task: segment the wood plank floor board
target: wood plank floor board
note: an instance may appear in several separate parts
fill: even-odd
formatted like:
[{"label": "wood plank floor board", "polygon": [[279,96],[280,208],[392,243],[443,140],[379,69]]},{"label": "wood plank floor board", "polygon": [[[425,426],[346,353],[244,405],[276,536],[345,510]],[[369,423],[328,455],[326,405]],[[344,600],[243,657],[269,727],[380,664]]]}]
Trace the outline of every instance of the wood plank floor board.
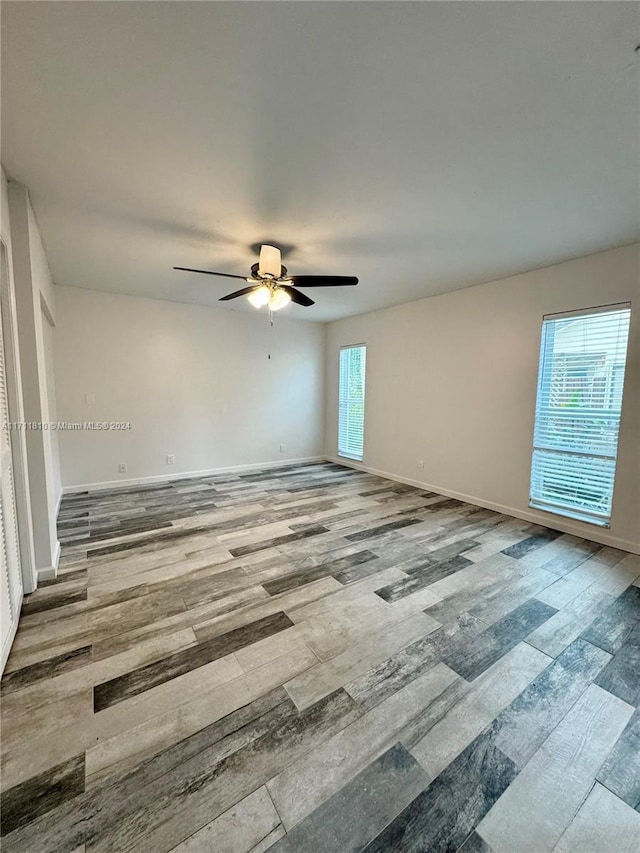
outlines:
[{"label": "wood plank floor board", "polygon": [[618,853],[637,853],[640,845],[640,815],[604,787],[596,783],[578,812],[561,837],[554,849],[554,853],[585,853],[585,851],[609,849]]},{"label": "wood plank floor board", "polygon": [[466,647],[462,647],[451,654],[445,654],[443,661],[466,680],[472,681],[480,675],[507,652],[557,612],[547,605],[533,599],[515,609],[507,616],[493,624],[471,641]]},{"label": "wood plank floor board", "polygon": [[92,645],[87,645],[72,650],[37,662],[18,669],[11,670],[5,674],[1,684],[1,691],[3,696],[9,693],[44,679],[52,678],[60,674],[84,665],[91,660]]},{"label": "wood plank floor board", "polygon": [[250,853],[255,850],[257,845],[277,830],[281,822],[264,785],[250,794],[238,803],[174,848],[170,853],[201,853],[215,850],[215,853]]},{"label": "wood plank floor board", "polygon": [[551,853],[577,812],[593,785],[596,774],[630,718],[632,710],[628,705],[595,685],[590,685],[582,696],[480,823],[477,831],[496,853],[512,853],[516,850],[526,853]]},{"label": "wood plank floor board", "polygon": [[615,599],[608,599],[608,606],[602,608],[596,617],[581,635],[586,640],[612,654],[617,652],[640,621],[640,587],[631,586]]},{"label": "wood plank floor board", "polygon": [[216,660],[276,632],[292,627],[293,623],[285,614],[281,612],[214,638],[174,654],[161,660],[94,686],[94,711],[97,712],[151,689],[170,680]]},{"label": "wood plank floor board", "polygon": [[545,531],[544,533],[533,535],[524,539],[520,542],[504,549],[503,553],[516,559],[520,559],[535,550],[547,544],[562,534],[556,531]]},{"label": "wood plank floor board", "polygon": [[613,597],[599,589],[589,588],[579,595],[549,619],[528,635],[527,642],[544,652],[554,657],[558,656],[569,644],[579,636],[588,637],[584,632],[584,625],[599,613],[608,608],[614,601]]},{"label": "wood plank floor board", "polygon": [[607,653],[581,640],[576,640],[560,655],[502,712],[497,716],[492,725],[492,734],[499,749],[511,759],[518,768],[524,767],[532,756],[594,681],[611,658]]},{"label": "wood plank floor board", "polygon": [[428,590],[436,594],[439,600],[428,608],[428,613],[439,621],[445,623],[466,612],[478,607],[480,602],[490,603],[496,599],[500,600],[509,594],[511,585],[521,580],[517,565],[517,561],[502,554],[498,553],[433,584]]},{"label": "wood plank floor board", "polygon": [[[346,784],[366,766],[398,739],[402,730],[421,709],[436,697],[457,678],[445,665],[439,664],[315,749],[270,781],[267,786],[286,829],[290,829]],[[423,773],[424,787],[432,778]]]},{"label": "wood plank floor board", "polygon": [[345,685],[346,691],[367,710],[372,708],[392,695],[440,661],[447,650],[473,640],[486,626],[474,618],[464,614],[453,622],[436,629],[426,636],[403,648]]},{"label": "wood plank floor board", "polygon": [[83,753],[61,764],[51,768],[45,772],[2,793],[2,817],[1,834],[4,836],[19,829],[84,791],[85,771],[85,757]]},{"label": "wood plank floor board", "polygon": [[462,845],[458,849],[457,853],[493,853],[489,845],[474,831],[470,834]]},{"label": "wood plank floor board", "polygon": [[602,550],[602,546],[597,543],[579,539],[575,537],[564,537],[563,545],[566,543],[568,547],[559,553],[555,554],[541,566],[547,571],[560,577],[565,575]]},{"label": "wood plank floor board", "polygon": [[482,736],[475,740],[364,849],[367,853],[388,853],[392,851],[412,852],[458,850],[474,828],[513,781],[517,772],[512,762],[497,749],[490,739]]},{"label": "wood plank floor board", "polygon": [[640,811],[640,708],[637,708],[613,749],[598,773],[597,778],[602,784],[633,808]]},{"label": "wood plank floor board", "polygon": [[542,569],[536,569],[523,576],[512,579],[507,586],[493,585],[477,603],[470,606],[469,612],[489,624],[493,624],[529,602],[532,596],[539,600],[538,594],[554,581],[554,576]]},{"label": "wood plank floor board", "polygon": [[393,623],[356,644],[346,651],[316,665],[306,672],[294,678],[285,685],[289,694],[300,709],[307,708],[332,691],[348,683],[369,669],[438,627],[438,623],[423,614],[417,614],[399,622]]},{"label": "wood plank floor board", "polygon": [[449,576],[468,566],[473,562],[463,556],[456,556],[435,564],[428,563],[419,570],[415,569],[410,570],[410,577],[377,590],[376,594],[385,601],[392,602],[405,597],[419,590],[430,586],[437,581]]},{"label": "wood plank floor board", "polygon": [[428,777],[407,751],[399,745],[395,745],[372,762],[287,834],[271,850],[276,853],[354,853],[361,850],[383,830],[428,784]]},{"label": "wood plank floor board", "polygon": [[304,569],[284,575],[274,580],[264,583],[264,588],[271,596],[305,584],[317,579],[331,575],[333,576],[352,567],[359,566],[376,558],[376,555],[369,551],[364,550],[351,556],[339,558],[334,561],[318,566],[314,569]]},{"label": "wood plank floor board", "polygon": [[601,559],[606,570],[600,573],[595,585],[604,591],[615,596],[619,595],[640,578],[640,555],[630,554],[612,548],[604,550],[593,559]]},{"label": "wood plank floor board", "polygon": [[619,650],[615,652],[612,659],[598,676],[595,683],[634,707],[640,705],[640,621],[634,628],[624,641]]},{"label": "wood plank floor board", "polygon": [[[84,842],[92,850],[122,850],[169,851],[257,788],[273,767],[283,766],[309,749],[313,743],[352,722],[360,713],[351,699],[340,690],[300,716],[291,708],[286,723],[287,709],[279,706],[270,713],[270,725],[265,733],[259,720],[248,742],[230,754],[225,739],[179,764],[174,773],[157,776],[156,762],[165,761],[162,754],[123,778],[105,787],[97,788],[61,805],[7,836],[5,842],[11,850],[38,850],[42,853],[52,853]],[[215,783],[222,778],[225,784]]]},{"label": "wood plank floor board", "polygon": [[524,643],[519,643],[471,684],[465,684],[453,704],[444,693],[418,717],[401,740],[430,775],[434,778],[440,774],[463,749],[488,727],[497,715],[515,699],[552,662],[549,657]]},{"label": "wood plank floor board", "polygon": [[40,679],[24,686],[18,691],[10,692],[5,698],[4,714],[7,719],[13,718],[14,713],[28,714],[53,702],[62,701],[65,697],[93,687],[101,681],[119,676],[139,667],[164,659],[176,652],[196,645],[195,636],[190,627],[146,639],[133,648],[97,661],[92,658],[83,658],[82,665],[66,669],[46,679]]},{"label": "wood plank floor board", "polygon": [[545,803],[541,853],[553,842],[561,853],[626,850],[640,814],[638,656],[640,557],[334,463],[314,462],[65,495],[58,514],[62,547],[57,578],[42,585],[27,599],[1,687],[2,850],[8,853],[218,853],[412,851],[445,853],[527,853],[532,838],[520,843],[513,807],[499,821],[507,837],[483,837],[483,829],[513,796],[535,824]]},{"label": "wood plank floor board", "polygon": [[[102,719],[111,711],[121,710],[122,706],[116,706],[99,715],[96,734],[86,753],[87,778],[93,787],[123,775],[164,750],[267,694],[315,664],[317,660],[311,651],[302,646],[246,674],[238,674],[234,677],[214,680],[208,684],[197,681],[188,689],[174,690],[158,704],[151,693],[135,706],[135,713],[116,714],[110,719]],[[177,681],[171,685],[181,686]]]}]

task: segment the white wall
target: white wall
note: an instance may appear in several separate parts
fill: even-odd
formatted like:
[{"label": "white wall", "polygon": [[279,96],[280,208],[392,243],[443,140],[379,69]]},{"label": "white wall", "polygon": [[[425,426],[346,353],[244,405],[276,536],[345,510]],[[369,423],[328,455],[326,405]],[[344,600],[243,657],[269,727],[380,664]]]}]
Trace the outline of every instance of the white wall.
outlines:
[{"label": "white wall", "polygon": [[[49,423],[58,421],[55,391],[54,356],[53,344],[54,336],[54,328],[46,312],[42,310],[41,326],[42,332],[42,343],[45,361],[44,368],[44,373],[46,396],[46,419]],[[62,487],[58,432],[47,432],[44,437],[48,444],[47,458],[50,465],[50,474],[48,481],[50,500],[57,511],[62,495]]]},{"label": "white wall", "polygon": [[[47,338],[55,321],[54,289],[45,253],[26,187],[17,182],[9,182],[8,193],[17,315],[24,416],[27,422],[48,423],[51,411],[55,412],[54,390],[47,381],[50,359],[47,352]],[[60,493],[60,477],[55,468],[58,464],[57,433],[48,430],[30,429],[26,432],[30,501],[36,566],[39,580],[55,576],[60,550],[56,531],[57,509]]]},{"label": "white wall", "polygon": [[[229,311],[65,287],[56,287],[57,312],[54,347],[58,420],[65,421],[131,421],[131,430],[114,432],[78,431],[59,433],[64,487],[121,482],[236,466],[286,462],[295,459],[321,456],[323,449],[324,359],[325,326],[319,324],[291,321],[277,315],[271,332],[272,358],[267,360],[269,329],[266,314]],[[166,465],[166,454],[175,454],[175,465]],[[129,466],[126,474],[117,473],[121,461]],[[85,397],[95,395],[95,404],[86,404]],[[286,444],[286,452],[280,453],[280,444]]]},{"label": "white wall", "polygon": [[[337,411],[338,357],[340,345],[367,343],[366,405],[364,466],[444,493],[557,528],[640,552],[640,276],[638,245],[604,252],[502,280],[332,323],[328,326],[325,454],[337,458]],[[610,531],[527,508],[541,324],[543,314],[621,302],[632,301],[632,317],[612,521]],[[417,470],[417,460],[424,460],[424,472]]]}]

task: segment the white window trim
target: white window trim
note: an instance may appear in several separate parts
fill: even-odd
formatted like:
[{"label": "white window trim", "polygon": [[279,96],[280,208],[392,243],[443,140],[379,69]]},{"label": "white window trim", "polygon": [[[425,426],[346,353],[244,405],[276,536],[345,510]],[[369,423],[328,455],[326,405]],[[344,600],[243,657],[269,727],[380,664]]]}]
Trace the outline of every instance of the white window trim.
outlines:
[{"label": "white window trim", "polygon": [[[543,375],[544,355],[544,322],[551,320],[560,320],[573,317],[583,317],[627,310],[631,311],[631,302],[623,302],[543,315],[541,328],[539,362],[534,413],[534,422],[529,489],[529,507],[564,517],[607,528],[611,527],[611,512],[601,513],[591,509],[565,507],[532,495],[534,470],[533,461],[535,452],[555,452],[549,448],[536,445],[535,435],[537,426],[538,403]],[[557,451],[568,456],[608,459],[614,463],[614,469],[611,498],[612,504],[617,474],[617,455],[620,424],[618,424],[618,432],[616,438],[616,454],[603,454],[567,450]],[[629,339],[627,339],[626,355],[624,363],[623,386],[622,393],[624,397],[624,381],[626,377],[626,368],[629,355]]]},{"label": "white window trim", "polygon": [[[366,401],[367,371],[366,367],[367,349],[367,342],[361,342],[341,346],[339,349],[338,366],[338,416],[337,449],[337,457],[359,462],[363,462],[365,453],[366,443]],[[363,419],[363,424],[362,455],[352,454],[340,451],[340,356],[343,350],[355,349],[364,347],[365,353],[365,373],[363,386],[363,397],[365,412]]]}]

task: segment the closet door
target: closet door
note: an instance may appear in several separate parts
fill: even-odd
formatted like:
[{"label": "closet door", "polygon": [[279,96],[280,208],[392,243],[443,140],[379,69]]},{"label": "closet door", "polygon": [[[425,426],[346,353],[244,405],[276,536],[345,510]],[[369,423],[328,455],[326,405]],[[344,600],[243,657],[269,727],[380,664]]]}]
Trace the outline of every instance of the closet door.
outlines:
[{"label": "closet door", "polygon": [[9,280],[5,245],[0,243],[2,255],[0,259],[1,271],[0,317],[0,593],[1,645],[0,674],[4,667],[18,621],[22,596],[22,581],[12,458],[11,433],[6,426],[10,422],[7,383],[7,366],[6,347],[12,344],[8,313]]}]

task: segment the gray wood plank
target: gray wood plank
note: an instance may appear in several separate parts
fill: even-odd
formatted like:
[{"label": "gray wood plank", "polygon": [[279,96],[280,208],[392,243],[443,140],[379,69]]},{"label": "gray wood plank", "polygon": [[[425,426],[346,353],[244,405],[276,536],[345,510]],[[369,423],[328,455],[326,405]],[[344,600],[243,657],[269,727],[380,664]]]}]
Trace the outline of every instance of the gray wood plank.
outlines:
[{"label": "gray wood plank", "polygon": [[[270,781],[268,787],[287,831],[344,785],[378,755],[395,742],[406,725],[457,678],[444,664],[439,664],[310,752]],[[425,785],[431,778],[424,774]]]},{"label": "gray wood plank", "polygon": [[549,655],[556,657],[574,640],[583,633],[584,627],[598,612],[604,610],[613,602],[613,598],[602,590],[591,587],[577,597],[534,631],[527,638],[527,642]]},{"label": "gray wood plank", "polygon": [[480,675],[508,651],[518,644],[521,640],[556,613],[555,609],[532,598],[457,650],[444,656],[442,661],[467,680],[471,681]]},{"label": "gray wood plank", "polygon": [[279,817],[264,785],[250,794],[221,815],[175,847],[171,853],[229,853],[251,853],[261,841],[271,835],[280,825]]},{"label": "gray wood plank", "polygon": [[485,672],[470,685],[463,681],[455,682],[406,728],[401,739],[419,762],[432,777],[436,776],[476,737],[548,666],[551,661],[549,657],[524,643],[520,643]]},{"label": "gray wood plank", "polygon": [[640,707],[635,712],[598,774],[597,778],[603,785],[636,810],[640,810]]},{"label": "gray wood plank", "polygon": [[600,613],[581,634],[584,639],[612,654],[618,651],[640,620],[640,587],[631,586],[607,606],[602,608]]},{"label": "gray wood plank", "polygon": [[489,737],[482,735],[471,744],[368,845],[364,849],[364,853],[388,853],[394,851],[417,853],[457,850],[515,777],[517,772],[513,763],[496,748]]},{"label": "gray wood plank", "polygon": [[375,591],[384,601],[393,602],[405,597],[418,590],[426,588],[437,581],[449,576],[474,563],[462,556],[456,556],[447,560],[433,564],[428,563],[419,569],[410,569],[411,576]]},{"label": "gray wood plank", "polygon": [[636,853],[640,848],[640,814],[632,809],[625,803],[601,785],[596,783],[583,804],[554,849],[554,853],[608,853],[613,850],[617,853]]},{"label": "gray wood plank", "polygon": [[379,664],[368,669],[365,673],[344,685],[347,692],[366,709],[370,709],[391,696],[431,667],[442,658],[448,649],[471,640],[485,628],[485,624],[467,614],[463,614],[455,620],[435,630],[431,633],[395,653]]},{"label": "gray wood plank", "polygon": [[549,530],[545,530],[544,532],[530,536],[513,545],[512,545],[501,552],[515,559],[520,559],[535,550],[542,547],[557,538],[561,533],[557,531]]},{"label": "gray wood plank", "polygon": [[474,831],[468,837],[462,846],[458,848],[457,853],[493,853],[489,845]]},{"label": "gray wood plank", "polygon": [[640,622],[638,622],[611,660],[596,679],[596,684],[633,706],[640,705]]},{"label": "gray wood plank", "polygon": [[45,659],[24,667],[10,671],[3,676],[1,684],[1,691],[3,696],[16,691],[42,680],[53,678],[61,674],[86,665],[91,661],[92,645],[85,645],[59,655]]},{"label": "gray wood plank", "polygon": [[94,712],[98,712],[211,662],[273,634],[291,627],[293,623],[284,613],[280,612],[211,639],[95,686],[94,691]]},{"label": "gray wood plank", "polygon": [[383,830],[428,784],[429,779],[417,763],[401,745],[395,745],[370,764],[345,786],[338,791],[294,828],[270,850],[276,853],[357,853]]},{"label": "gray wood plank", "polygon": [[2,810],[1,835],[6,836],[49,812],[68,800],[72,799],[84,791],[85,760],[83,753],[43,773],[7,790],[2,793]]},{"label": "gray wood plank", "polygon": [[355,720],[362,713],[344,691],[339,691],[301,714],[297,714],[291,705],[274,707],[267,721],[259,719],[252,724],[251,734],[240,730],[231,743],[225,738],[184,761],[179,761],[179,750],[172,752],[169,762],[178,761],[172,772],[159,774],[159,767],[165,769],[167,760],[162,755],[144,764],[123,779],[80,796],[6,836],[11,853],[25,852],[54,853],[86,843],[92,851],[116,851],[134,848],[142,853],[165,853],[192,835],[268,780],[270,776],[298,758],[316,744]]},{"label": "gray wood plank", "polygon": [[628,705],[595,685],[591,685],[514,780],[477,827],[478,834],[498,853],[550,853],[570,823],[592,786],[597,772],[630,718],[632,710]]},{"label": "gray wood plank", "polygon": [[497,717],[492,725],[493,736],[498,747],[520,768],[524,767],[531,757],[590,685],[611,658],[606,652],[579,639],[573,643],[527,688]]}]

